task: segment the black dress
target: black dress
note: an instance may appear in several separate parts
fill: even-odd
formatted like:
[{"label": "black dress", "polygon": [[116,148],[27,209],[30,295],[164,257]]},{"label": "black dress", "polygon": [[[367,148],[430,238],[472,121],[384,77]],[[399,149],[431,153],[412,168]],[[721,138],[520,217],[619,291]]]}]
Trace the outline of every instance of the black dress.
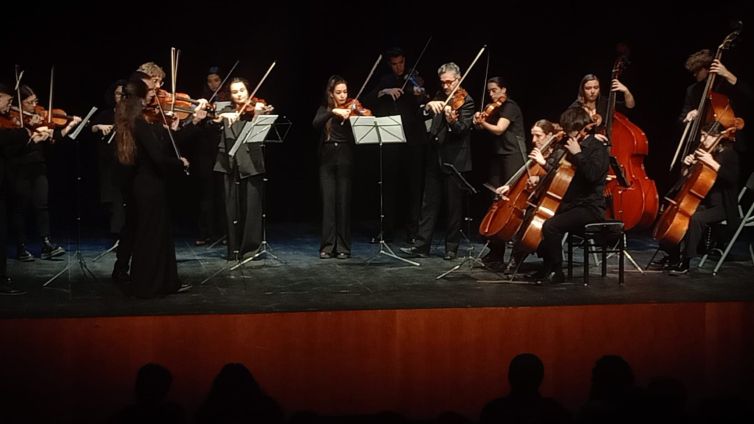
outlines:
[{"label": "black dress", "polygon": [[158,137],[158,131],[165,131],[162,127],[152,126],[139,117],[134,124],[134,136],[137,148],[134,177],[130,193],[131,202],[128,207],[133,207],[133,248],[131,269],[132,293],[138,297],[154,297],[176,292],[180,286],[177,273],[177,266],[168,205],[168,190],[167,186],[170,174],[179,174],[183,167],[181,162],[176,156],[169,143]]}]

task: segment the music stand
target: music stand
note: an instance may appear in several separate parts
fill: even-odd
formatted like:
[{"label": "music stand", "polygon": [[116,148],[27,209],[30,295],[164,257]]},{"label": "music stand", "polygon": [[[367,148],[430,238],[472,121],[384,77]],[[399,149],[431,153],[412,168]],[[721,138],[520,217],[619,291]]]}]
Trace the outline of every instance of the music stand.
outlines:
[{"label": "music stand", "polygon": [[75,130],[67,136],[75,142],[75,168],[76,174],[75,187],[76,233],[76,249],[73,255],[68,254],[68,262],[66,266],[43,284],[43,287],[47,287],[52,283],[60,276],[67,271],[69,272],[69,292],[70,290],[70,270],[73,264],[72,259],[74,256],[77,260],[83,276],[91,279],[96,282],[97,278],[89,268],[83,255],[80,250],[81,238],[81,190],[80,186],[82,178],[81,171],[80,144],[76,139],[91,118],[98,109],[93,106],[85,117],[78,125]]},{"label": "music stand", "polygon": [[381,255],[387,256],[406,263],[416,266],[420,266],[419,263],[396,255],[384,239],[383,223],[384,219],[383,190],[383,152],[382,147],[384,143],[406,143],[405,135],[403,130],[401,116],[397,115],[384,117],[364,116],[349,117],[356,144],[378,144],[379,168],[379,179],[378,183],[380,204],[379,219],[379,251],[365,262],[369,264]]},{"label": "music stand", "polygon": [[466,216],[463,218],[466,223],[466,233],[461,229],[461,233],[464,239],[468,243],[467,254],[463,261],[450,269],[437,276],[436,280],[441,279],[450,274],[460,269],[466,264],[470,263],[470,270],[472,270],[475,263],[486,269],[485,263],[481,260],[481,255],[484,250],[484,247],[480,250],[479,255],[474,256],[474,246],[467,234],[471,232],[471,223],[472,219],[468,216],[470,211],[470,195],[479,192],[469,183],[452,163],[443,163],[442,165],[451,170],[453,175],[460,184],[462,189],[466,192]]}]

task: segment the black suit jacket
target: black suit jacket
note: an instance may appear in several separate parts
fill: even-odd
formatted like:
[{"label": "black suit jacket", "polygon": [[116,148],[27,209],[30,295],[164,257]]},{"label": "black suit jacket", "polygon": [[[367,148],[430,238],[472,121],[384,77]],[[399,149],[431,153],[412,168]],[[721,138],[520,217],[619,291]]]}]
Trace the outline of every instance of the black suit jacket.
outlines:
[{"label": "black suit jacket", "polygon": [[[429,135],[431,151],[435,157],[430,157],[430,160],[438,160],[442,171],[449,174],[453,171],[442,163],[452,163],[459,172],[467,172],[472,170],[471,151],[470,141],[473,118],[475,111],[474,101],[471,96],[467,94],[464,103],[457,111],[459,116],[457,121],[451,124],[446,121],[444,113],[436,114],[432,119]],[[441,91],[435,95],[434,99],[443,101],[448,97]]]}]

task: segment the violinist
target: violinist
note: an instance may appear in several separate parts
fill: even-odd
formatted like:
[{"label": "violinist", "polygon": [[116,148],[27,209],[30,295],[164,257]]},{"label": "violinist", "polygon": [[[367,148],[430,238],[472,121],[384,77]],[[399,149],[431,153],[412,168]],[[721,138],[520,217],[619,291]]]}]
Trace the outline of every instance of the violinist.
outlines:
[{"label": "violinist", "polygon": [[[197,247],[205,245],[213,239],[219,239],[225,232],[224,217],[225,213],[224,202],[223,179],[221,174],[214,172],[214,168],[220,137],[220,133],[215,126],[207,125],[202,129],[195,146],[191,172],[197,180],[199,202],[198,203],[198,230],[199,236],[194,243]],[[208,71],[201,90],[202,98],[209,99],[217,92],[215,98],[219,101],[230,101],[228,87],[221,88],[222,80],[222,70],[216,66],[211,66]]]},{"label": "violinist", "polygon": [[262,241],[262,217],[261,192],[265,169],[264,159],[260,143],[245,143],[239,147],[233,156],[228,155],[247,122],[251,120],[255,114],[268,114],[273,108],[255,99],[250,99],[249,82],[243,78],[234,78],[229,85],[231,104],[218,112],[214,122],[221,125],[220,137],[214,171],[224,174],[225,202],[226,219],[228,227],[228,260],[242,260],[255,255]]},{"label": "violinist", "polygon": [[[156,130],[154,125],[146,122],[142,113],[148,98],[149,88],[141,79],[132,79],[124,86],[123,97],[116,109],[115,122],[117,156],[119,163],[133,167],[133,176],[128,188],[126,225],[129,251],[132,255],[129,293],[139,297],[156,297],[189,290],[191,286],[181,284],[178,278],[176,259],[168,207],[168,180],[171,175],[179,175],[181,170],[188,167],[188,161],[182,157],[177,157],[173,148]],[[112,276],[119,276],[120,265],[117,261]],[[118,260],[121,260],[121,245],[118,246]]]},{"label": "violinist", "polygon": [[458,246],[461,239],[461,229],[463,218],[463,189],[452,168],[445,164],[450,164],[460,173],[470,172],[472,168],[471,158],[470,137],[474,112],[474,102],[470,95],[460,86],[461,70],[454,62],[441,65],[437,72],[442,88],[425,107],[426,113],[431,114],[430,140],[425,168],[425,186],[416,243],[411,248],[400,248],[403,252],[413,257],[425,257],[429,255],[433,233],[444,200],[446,215],[446,231],[444,260],[456,259]]},{"label": "violinist", "polygon": [[706,151],[719,135],[710,130],[716,124],[710,123],[701,131],[701,147],[684,158],[683,162],[687,167],[698,161],[702,162],[718,173],[713,185],[703,202],[691,217],[684,239],[679,243],[673,246],[662,246],[669,254],[669,264],[668,269],[670,275],[681,275],[689,272],[690,260],[699,256],[699,248],[706,228],[710,225],[727,220],[729,229],[736,229],[740,220],[738,209],[738,187],[740,167],[740,161],[739,154],[731,143],[720,143],[713,153]]},{"label": "violinist", "polygon": [[164,71],[160,66],[153,62],[146,62],[138,67],[136,71],[148,75],[152,82],[152,85],[148,84],[150,90],[158,90],[162,87],[164,79],[166,75]]},{"label": "violinist", "polygon": [[5,248],[7,231],[6,220],[6,158],[13,155],[15,150],[22,148],[29,142],[36,144],[51,137],[53,131],[45,127],[38,127],[34,131],[18,126],[18,122],[11,118],[8,113],[11,107],[14,93],[7,85],[0,83],[0,118],[4,124],[0,129],[0,246],[4,247],[0,253],[0,295],[23,295],[25,292],[13,286],[7,274],[7,256]]},{"label": "violinist", "polygon": [[347,105],[358,100],[348,99],[348,86],[346,80],[337,74],[328,79],[323,103],[318,109],[312,123],[314,127],[321,132],[318,155],[319,159],[319,178],[322,201],[322,229],[319,253],[320,259],[347,259],[351,257],[351,208],[354,136],[348,119],[355,111]]},{"label": "violinist", "polygon": [[95,135],[98,161],[99,188],[100,202],[106,209],[109,217],[109,231],[113,244],[119,240],[121,231],[125,222],[125,214],[124,201],[118,180],[118,171],[116,152],[116,146],[113,133],[115,118],[115,110],[122,97],[122,92],[127,80],[118,80],[109,87],[105,94],[104,99],[106,107],[102,108],[92,120],[91,132]]},{"label": "violinist", "polygon": [[[489,182],[496,187],[500,186],[512,176],[525,162],[526,152],[524,127],[522,111],[515,101],[509,98],[507,86],[501,77],[491,77],[486,83],[490,104],[486,106],[483,112],[476,112],[473,120],[475,127],[482,130],[489,135],[492,152],[490,163]],[[494,238],[489,241],[490,253],[485,257],[484,261],[501,261],[504,256],[505,248],[505,242]]]},{"label": "violinist", "polygon": [[[50,222],[48,201],[49,189],[47,174],[47,168],[44,145],[36,143],[29,143],[17,152],[9,161],[10,181],[13,193],[14,205],[12,213],[12,224],[17,246],[17,260],[27,262],[34,261],[34,257],[26,248],[26,221],[25,217],[30,204],[33,208],[38,234],[42,242],[40,257],[44,259],[50,259],[64,254],[65,250],[50,239]],[[23,84],[20,88],[22,110],[32,116],[37,115],[39,99],[30,87]],[[82,120],[78,117],[74,117],[63,129],[56,128],[50,140],[60,139],[65,136]]]},{"label": "violinist", "polygon": [[[597,76],[593,74],[587,74],[582,79],[580,83],[577,98],[569,107],[581,107],[585,109],[593,119],[605,120],[608,107],[608,100],[607,96],[601,96],[600,89],[600,82]],[[617,79],[613,79],[611,83],[610,91],[614,91],[623,93],[623,105],[628,109],[633,109],[636,104],[634,97],[626,85],[625,85]],[[603,122],[598,122],[599,126]]]},{"label": "violinist", "polygon": [[[563,112],[560,118],[560,123],[568,138],[565,143],[565,158],[575,169],[575,173],[555,215],[544,222],[542,229],[542,240],[537,251],[543,258],[543,268],[530,276],[538,282],[562,283],[565,279],[562,268],[562,240],[564,233],[583,230],[584,225],[602,221],[605,211],[604,189],[609,165],[609,152],[604,143],[607,139],[601,135],[595,135],[584,131],[593,121],[588,112],[582,107],[572,107]],[[550,157],[556,157],[554,153]]]},{"label": "violinist", "polygon": [[[421,193],[424,171],[423,160],[426,147],[426,131],[419,107],[429,99],[423,86],[423,79],[415,72],[409,77],[404,50],[396,47],[386,51],[384,55],[391,72],[382,76],[376,86],[365,98],[365,103],[373,109],[376,116],[400,115],[407,143],[389,143],[382,146],[384,163],[392,165],[384,168],[383,185],[383,238],[388,242],[392,241],[397,221],[405,221],[407,241],[411,242],[416,236],[421,202]],[[378,233],[370,242],[377,243],[380,238]],[[405,208],[400,207],[400,199],[404,199]]]}]

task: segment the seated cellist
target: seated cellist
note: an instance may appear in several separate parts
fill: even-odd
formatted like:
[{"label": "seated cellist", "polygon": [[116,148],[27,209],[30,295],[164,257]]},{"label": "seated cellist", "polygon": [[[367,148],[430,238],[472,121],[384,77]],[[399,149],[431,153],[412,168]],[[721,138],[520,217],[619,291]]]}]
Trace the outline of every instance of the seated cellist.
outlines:
[{"label": "seated cellist", "polygon": [[691,259],[699,256],[699,248],[705,231],[708,226],[726,220],[729,224],[727,228],[736,228],[740,219],[738,214],[737,201],[739,174],[739,155],[732,143],[719,143],[716,151],[708,152],[709,147],[718,137],[718,133],[709,131],[715,123],[710,123],[702,132],[700,148],[684,158],[683,163],[688,166],[700,160],[718,173],[713,185],[702,203],[691,217],[684,237],[679,244],[671,246],[662,246],[669,254],[669,264],[668,269],[670,275],[682,275],[688,272]]},{"label": "seated cellist", "polygon": [[[565,233],[583,230],[585,224],[603,221],[605,210],[604,188],[609,165],[609,153],[604,143],[604,137],[583,131],[593,122],[587,111],[580,107],[572,107],[563,112],[560,119],[561,125],[568,137],[564,145],[567,160],[575,170],[574,175],[555,215],[543,223],[542,230],[542,239],[537,251],[543,258],[543,268],[530,276],[535,281],[540,282],[561,283],[565,278],[562,269],[562,254],[561,241]],[[507,190],[502,186],[497,193],[504,195]]]},{"label": "seated cellist", "polygon": [[[560,128],[555,124],[545,119],[539,119],[532,127],[530,131],[533,148],[527,157],[540,166],[532,165],[522,177],[527,179],[527,189],[534,187],[539,180],[540,176],[546,173],[549,168],[545,159],[552,149],[543,150],[544,145],[549,141]],[[490,250],[482,259],[486,266],[491,269],[496,270],[502,269],[504,264],[505,242],[491,243],[488,246]],[[505,269],[506,272],[515,271],[518,264],[523,258],[515,250],[511,256],[511,261]],[[511,187],[506,184],[497,188],[496,192],[499,196],[503,192],[508,193]]]}]

